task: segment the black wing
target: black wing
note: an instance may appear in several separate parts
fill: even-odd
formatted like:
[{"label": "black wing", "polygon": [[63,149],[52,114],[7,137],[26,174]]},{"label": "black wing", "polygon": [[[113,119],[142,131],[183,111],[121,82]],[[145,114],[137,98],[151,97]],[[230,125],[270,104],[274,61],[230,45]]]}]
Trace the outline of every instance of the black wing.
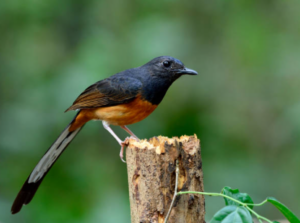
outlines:
[{"label": "black wing", "polygon": [[116,105],[124,103],[128,103],[137,97],[143,84],[137,79],[132,77],[121,75],[115,75],[101,81],[97,82],[89,87],[82,93],[80,95],[75,101],[71,107],[65,111],[80,109],[84,109],[100,107],[104,107]]}]

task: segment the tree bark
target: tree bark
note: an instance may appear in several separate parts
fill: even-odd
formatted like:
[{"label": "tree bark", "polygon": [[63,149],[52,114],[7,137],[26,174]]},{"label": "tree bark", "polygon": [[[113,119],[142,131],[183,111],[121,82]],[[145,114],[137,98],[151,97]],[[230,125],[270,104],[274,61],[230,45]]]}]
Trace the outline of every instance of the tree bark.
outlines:
[{"label": "tree bark", "polygon": [[[204,191],[203,184],[203,180],[202,163],[200,149],[200,142],[196,135],[192,136],[186,136],[169,138],[160,136],[152,138],[148,140],[140,140],[139,142],[131,138],[128,141],[128,146],[126,150],[126,157],[128,176],[131,216],[131,223],[163,223],[171,204],[175,188],[175,178],[176,160],[179,160],[179,166],[178,191]],[[169,218],[168,223],[200,223],[204,222],[205,206],[203,195],[193,194],[177,195]]]}]

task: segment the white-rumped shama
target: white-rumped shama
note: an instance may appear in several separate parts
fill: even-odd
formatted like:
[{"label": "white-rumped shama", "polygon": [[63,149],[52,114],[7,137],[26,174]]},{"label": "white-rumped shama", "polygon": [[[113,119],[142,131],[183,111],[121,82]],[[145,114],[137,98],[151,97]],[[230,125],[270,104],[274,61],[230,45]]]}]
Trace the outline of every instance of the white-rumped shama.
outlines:
[{"label": "white-rumped shama", "polygon": [[109,125],[115,125],[119,126],[129,133],[133,138],[139,139],[125,126],[142,120],[152,113],[161,101],[171,84],[183,74],[196,75],[196,71],[186,68],[180,60],[167,56],[161,56],[154,59],[140,67],[126,70],[93,84],[80,94],[71,107],[65,111],[74,110],[79,110],[74,118],[47,151],[33,170],[22,187],[15,200],[10,211],[14,214],[20,211],[23,205],[28,204],[32,199],[42,181],[52,166],[68,145],[77,134],[81,130],[85,123],[91,120],[102,120],[104,128],[109,131],[121,146],[120,156],[123,161],[123,153],[124,143],[113,131]]}]

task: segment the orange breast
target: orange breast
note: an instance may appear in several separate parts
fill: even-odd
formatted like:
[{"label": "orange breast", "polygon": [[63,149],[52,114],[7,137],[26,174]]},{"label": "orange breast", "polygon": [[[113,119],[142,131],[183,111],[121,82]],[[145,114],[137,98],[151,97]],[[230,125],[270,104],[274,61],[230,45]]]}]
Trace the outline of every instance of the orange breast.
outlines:
[{"label": "orange breast", "polygon": [[76,119],[72,124],[69,130],[72,131],[83,125],[88,121],[93,120],[103,120],[113,125],[119,125],[119,126],[132,124],[140,121],[144,119],[154,111],[157,106],[158,105],[154,105],[147,101],[143,100],[139,97],[138,97],[129,103],[114,106],[89,109],[82,109]]},{"label": "orange breast", "polygon": [[140,121],[144,119],[154,111],[157,106],[158,105],[154,105],[147,101],[143,100],[139,97],[127,104],[118,105],[110,107],[104,107],[95,109],[95,113],[96,119],[98,119],[106,121],[110,124],[115,125],[127,125],[135,123]]}]

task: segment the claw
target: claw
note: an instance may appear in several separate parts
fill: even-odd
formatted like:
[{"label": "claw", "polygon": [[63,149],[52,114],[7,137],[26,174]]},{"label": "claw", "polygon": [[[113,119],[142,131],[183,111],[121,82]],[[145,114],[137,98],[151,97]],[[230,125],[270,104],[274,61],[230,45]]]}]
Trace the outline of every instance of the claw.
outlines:
[{"label": "claw", "polygon": [[119,155],[122,162],[126,163],[126,162],[123,158],[123,153],[125,145],[122,143],[121,142],[121,147],[120,154]]},{"label": "claw", "polygon": [[132,137],[128,138],[130,137],[126,137],[126,139],[122,142],[120,143],[121,147],[120,154],[119,155],[122,162],[126,163],[126,162],[123,158],[124,148],[126,145],[127,147],[129,143],[129,139]]}]

